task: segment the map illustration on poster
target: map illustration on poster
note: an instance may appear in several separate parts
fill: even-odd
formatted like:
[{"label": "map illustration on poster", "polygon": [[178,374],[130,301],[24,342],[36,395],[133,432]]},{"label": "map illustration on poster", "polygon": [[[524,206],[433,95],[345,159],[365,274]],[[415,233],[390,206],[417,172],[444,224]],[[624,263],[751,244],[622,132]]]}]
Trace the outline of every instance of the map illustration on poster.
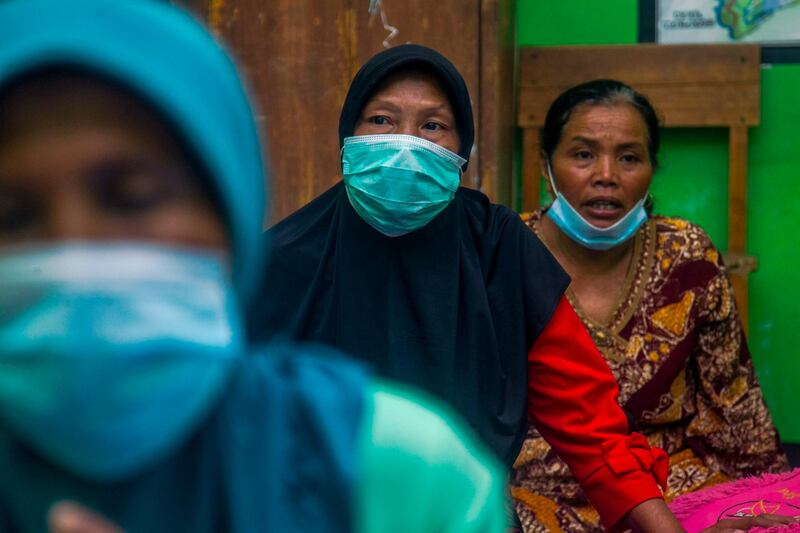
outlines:
[{"label": "map illustration on poster", "polygon": [[779,51],[779,60],[800,61],[800,0],[641,0],[640,19],[640,40],[665,44],[686,43],[725,43],[754,42],[762,44],[765,51]]}]

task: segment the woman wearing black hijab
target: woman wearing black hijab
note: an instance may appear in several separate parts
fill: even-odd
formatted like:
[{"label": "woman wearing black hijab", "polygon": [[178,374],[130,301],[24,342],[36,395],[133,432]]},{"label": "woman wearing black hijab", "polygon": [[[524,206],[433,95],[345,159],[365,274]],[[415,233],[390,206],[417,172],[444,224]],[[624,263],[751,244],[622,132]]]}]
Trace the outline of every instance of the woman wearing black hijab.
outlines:
[{"label": "woman wearing black hijab", "polygon": [[570,280],[541,242],[524,226],[516,212],[493,204],[480,192],[457,186],[473,145],[474,129],[470,100],[463,78],[448,60],[429,48],[405,44],[376,55],[356,74],[342,109],[339,131],[344,180],[270,230],[265,236],[274,251],[251,327],[256,339],[269,338],[274,332],[329,344],[373,364],[378,373],[419,386],[449,402],[464,416],[487,444],[510,466],[519,452],[529,415],[576,475],[608,527],[613,529],[630,513],[630,525],[658,532],[682,531],[664,505],[654,478],[667,471],[662,450],[651,450],[641,435],[629,435],[626,417],[616,403],[616,382],[563,294]]}]

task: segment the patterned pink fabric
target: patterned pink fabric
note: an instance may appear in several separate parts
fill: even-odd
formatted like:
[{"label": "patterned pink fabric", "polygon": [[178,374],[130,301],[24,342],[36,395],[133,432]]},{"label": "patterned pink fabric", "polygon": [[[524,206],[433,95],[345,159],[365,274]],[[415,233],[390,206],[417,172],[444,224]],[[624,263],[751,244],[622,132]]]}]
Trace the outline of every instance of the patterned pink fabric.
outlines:
[{"label": "patterned pink fabric", "polygon": [[[800,468],[781,474],[768,474],[757,477],[752,477],[718,485],[693,493],[686,494],[675,499],[669,507],[689,533],[695,533],[715,524],[722,519],[769,514],[800,516]],[[749,533],[764,533],[771,532],[780,533],[800,532],[800,524],[770,528],[750,528]]]}]

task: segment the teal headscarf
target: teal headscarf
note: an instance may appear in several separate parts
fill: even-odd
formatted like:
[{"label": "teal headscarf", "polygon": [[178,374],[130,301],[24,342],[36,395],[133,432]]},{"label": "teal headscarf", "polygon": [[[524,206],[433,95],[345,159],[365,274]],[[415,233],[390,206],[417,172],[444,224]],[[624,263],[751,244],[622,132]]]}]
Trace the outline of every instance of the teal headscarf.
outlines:
[{"label": "teal headscarf", "polygon": [[28,71],[52,65],[73,65],[111,79],[127,87],[175,124],[188,146],[205,166],[224,209],[233,243],[234,285],[243,304],[250,299],[263,264],[260,238],[264,216],[265,176],[258,133],[246,91],[229,56],[202,26],[181,10],[150,0],[7,0],[0,3],[0,87]]},{"label": "teal headscarf", "polygon": [[[158,464],[110,485],[89,481],[32,453],[26,443],[0,423],[0,530],[42,531],[46,510],[54,500],[68,497],[100,512],[129,532],[189,531],[203,533],[218,531],[351,531],[352,491],[359,459],[357,449],[367,377],[364,370],[316,347],[272,347],[248,357],[236,357],[225,391],[199,427],[176,450],[159,459]],[[245,90],[228,55],[196,21],[176,8],[154,0],[0,0],[0,88],[29,72],[50,66],[74,65],[122,84],[170,121],[206,169],[228,221],[233,243],[234,284],[243,303],[249,299],[262,266],[261,229],[264,212],[264,169],[256,126]],[[306,453],[309,442],[314,444],[313,458]],[[92,398],[93,387],[85,392]]]}]

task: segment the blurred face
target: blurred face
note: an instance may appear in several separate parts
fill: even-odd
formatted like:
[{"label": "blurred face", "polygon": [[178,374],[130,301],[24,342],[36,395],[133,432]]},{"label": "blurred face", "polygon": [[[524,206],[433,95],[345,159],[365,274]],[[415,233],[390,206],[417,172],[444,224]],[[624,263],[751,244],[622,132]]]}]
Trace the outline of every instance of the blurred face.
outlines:
[{"label": "blurred face", "polygon": [[225,224],[214,208],[201,182],[178,144],[149,109],[119,91],[90,79],[71,76],[59,82],[31,83],[7,95],[0,103],[0,246],[40,241],[97,240],[133,240],[224,249],[228,246]]},{"label": "blurred face", "polygon": [[416,72],[401,72],[389,77],[363,108],[361,116],[355,127],[354,135],[392,134],[402,134],[418,136],[441,146],[453,152],[459,152],[460,141],[456,126],[455,115],[446,93],[436,78],[428,74]]},{"label": "blurred face", "polygon": [[[625,215],[646,194],[652,179],[653,170],[650,160],[647,145],[647,127],[639,112],[630,104],[620,103],[611,105],[599,105],[583,104],[574,109],[562,132],[561,139],[552,156],[553,179],[559,192],[587,221],[598,227],[609,227]],[[543,157],[542,172],[546,175],[546,162]]]}]

